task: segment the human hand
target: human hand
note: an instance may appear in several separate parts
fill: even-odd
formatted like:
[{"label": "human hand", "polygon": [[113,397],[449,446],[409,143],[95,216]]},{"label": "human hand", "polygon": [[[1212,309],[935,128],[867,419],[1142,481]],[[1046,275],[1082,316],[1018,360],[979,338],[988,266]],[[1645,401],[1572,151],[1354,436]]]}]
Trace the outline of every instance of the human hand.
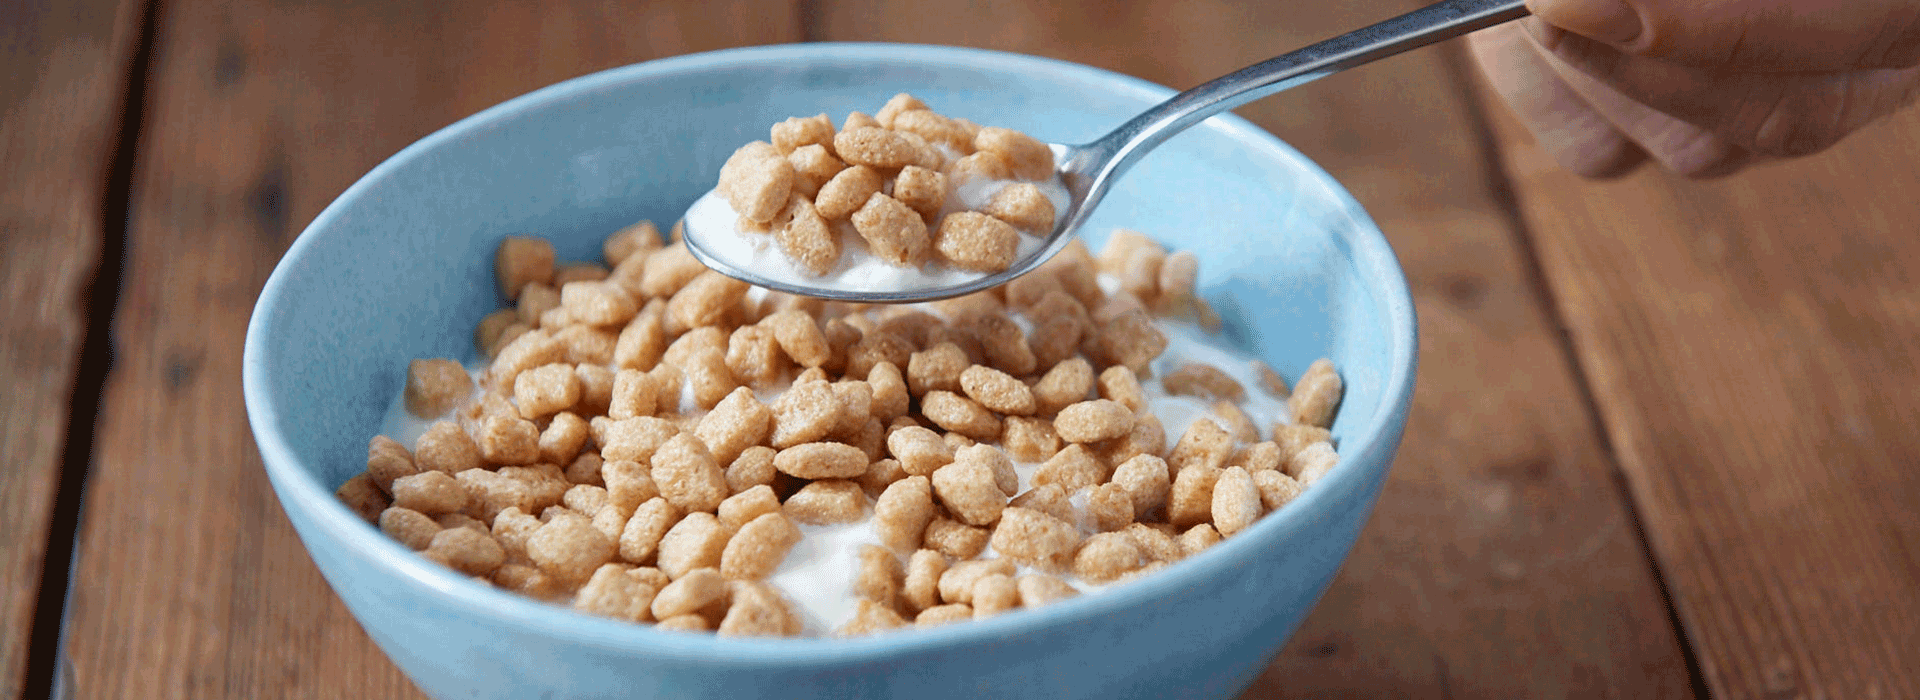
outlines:
[{"label": "human hand", "polygon": [[1807,155],[1823,150],[1864,125],[1909,103],[1920,83],[1920,3],[1909,0],[1529,0],[1533,16],[1471,35],[1469,44],[1492,85],[1561,165],[1585,177],[1612,177],[1627,173],[1650,157],[1668,169],[1694,178],[1727,175],[1761,159]]}]

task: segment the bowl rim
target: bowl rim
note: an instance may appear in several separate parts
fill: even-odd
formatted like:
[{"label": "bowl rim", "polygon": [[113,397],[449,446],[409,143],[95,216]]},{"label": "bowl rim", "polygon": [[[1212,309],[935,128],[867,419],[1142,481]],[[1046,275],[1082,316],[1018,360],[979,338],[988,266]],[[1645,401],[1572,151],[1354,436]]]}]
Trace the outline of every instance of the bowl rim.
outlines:
[{"label": "bowl rim", "polygon": [[530,633],[606,650],[686,663],[706,663],[741,668],[859,664],[939,649],[993,642],[1040,629],[1065,627],[1157,600],[1261,555],[1272,543],[1328,519],[1344,498],[1387,472],[1412,396],[1418,345],[1414,306],[1407,281],[1382,231],[1349,192],[1317,164],[1271,134],[1228,112],[1195,126],[1220,132],[1267,158],[1296,162],[1314,175],[1359,224],[1341,233],[1363,278],[1386,281],[1379,288],[1390,343],[1380,405],[1342,449],[1342,463],[1375,465],[1370,470],[1336,469],[1274,517],[1263,517],[1247,532],[1168,568],[1170,575],[1150,576],[1114,589],[982,621],[847,639],[731,638],[657,631],[647,626],[592,616],[484,586],[414,554],[358,517],[334,497],[334,488],[320,483],[277,429],[282,415],[271,394],[266,365],[268,325],[290,279],[289,262],[302,257],[314,241],[306,233],[328,227],[348,205],[405,164],[494,123],[578,95],[653,77],[775,62],[835,60],[872,63],[925,63],[1018,73],[1042,73],[1157,103],[1176,92],[1145,80],[1079,63],[1009,52],[946,46],[888,43],[807,43],[736,48],[670,57],[608,69],[552,84],[494,105],[425,136],[381,162],[331,201],[293,242],[264,285],[249,322],[243,353],[243,396],[262,461],[284,509],[298,510],[377,569],[441,597],[441,604]]}]

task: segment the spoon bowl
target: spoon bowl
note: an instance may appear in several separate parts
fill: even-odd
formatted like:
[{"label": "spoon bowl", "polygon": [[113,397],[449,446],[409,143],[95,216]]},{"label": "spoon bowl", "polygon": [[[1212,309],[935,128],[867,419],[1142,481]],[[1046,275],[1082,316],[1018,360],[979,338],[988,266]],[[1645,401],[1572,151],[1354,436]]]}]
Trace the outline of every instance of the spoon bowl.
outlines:
[{"label": "spoon bowl", "polygon": [[[1060,251],[1087,220],[1115,181],[1150,150],[1196,123],[1221,112],[1340,71],[1528,15],[1524,0],[1444,0],[1425,7],[1303,48],[1239,70],[1180,93],[1142,113],[1091,143],[1076,145],[1052,143],[1056,171],[1069,197],[1049,235],[998,273],[941,276],[916,285],[882,288],[826,277],[796,281],[779,277],[732,253],[738,249],[715,244],[721,236],[740,236],[730,225],[716,229],[700,223],[704,217],[687,216],[684,236],[689,252],[710,268],[748,283],[791,294],[860,303],[907,303],[951,298],[995,287],[1036,269]],[[711,192],[694,206],[724,206],[723,200]]]}]

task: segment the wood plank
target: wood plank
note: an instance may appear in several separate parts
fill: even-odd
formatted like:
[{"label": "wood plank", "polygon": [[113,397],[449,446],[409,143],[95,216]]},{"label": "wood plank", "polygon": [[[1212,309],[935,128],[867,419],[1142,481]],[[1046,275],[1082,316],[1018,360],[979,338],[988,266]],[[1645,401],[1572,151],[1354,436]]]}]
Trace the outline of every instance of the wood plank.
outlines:
[{"label": "wood plank", "polygon": [[304,224],[357,177],[405,144],[474,111],[530,89],[591,71],[669,54],[799,38],[798,14],[771,12],[764,3],[651,2],[627,3],[474,1],[454,3],[261,3],[189,0],[165,5],[156,42],[147,143],[137,165],[124,295],[116,325],[118,370],[109,382],[100,423],[99,456],[84,520],[71,644],[81,698],[419,697],[419,693],[373,646],[318,575],[270,492],[245,420],[239,385],[242,338],[252,303],[277,258]]},{"label": "wood plank", "polygon": [[[1250,105],[1239,112],[1301,148],[1349,187],[1387,231],[1411,279],[1421,320],[1423,362],[1412,417],[1398,463],[1368,530],[1320,606],[1247,697],[1685,697],[1691,695],[1684,659],[1607,455],[1522,249],[1511,213],[1486,177],[1472,113],[1452,58],[1438,49],[1395,59]],[[967,5],[841,0],[819,3],[819,38],[919,41],[989,47],[1079,61],[1182,87],[1383,17],[1393,9],[1349,4],[1239,3],[1216,0],[1144,3],[995,1]]]},{"label": "wood plank", "polygon": [[1559,170],[1503,110],[1496,122],[1507,171],[1625,472],[1684,629],[1716,698],[1883,698],[1920,696],[1920,533],[1920,437],[1912,428],[1920,418],[1920,367],[1920,225],[1919,114],[1910,109],[1816,158],[1764,167],[1718,182],[1690,182],[1653,170],[1613,183],[1583,183]]},{"label": "wood plank", "polygon": [[[0,589],[0,698],[21,697],[55,501],[66,448],[70,406],[87,324],[85,307],[89,281],[102,259],[103,211],[129,61],[135,45],[140,3],[127,0],[94,0],[70,3],[8,3],[0,7],[0,182],[0,251],[0,339],[0,449]],[[55,605],[63,591],[51,592]]]}]

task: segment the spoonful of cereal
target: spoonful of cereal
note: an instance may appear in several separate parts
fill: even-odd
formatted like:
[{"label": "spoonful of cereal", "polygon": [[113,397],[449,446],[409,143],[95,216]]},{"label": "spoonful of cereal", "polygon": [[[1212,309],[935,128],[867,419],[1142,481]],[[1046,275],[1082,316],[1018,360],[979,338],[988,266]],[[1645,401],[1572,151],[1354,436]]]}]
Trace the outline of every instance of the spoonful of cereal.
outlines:
[{"label": "spoonful of cereal", "polygon": [[913,302],[953,297],[994,287],[1041,266],[1067,244],[1117,179],[1153,147],[1214,114],[1330,74],[1527,15],[1522,0],[1443,0],[1436,4],[1258,63],[1171,97],[1089,144],[1046,144],[1023,133],[942,115],[908,94],[897,95],[871,116],[855,111],[836,129],[827,115],[789,119],[771,127],[771,142],[755,141],[739,148],[721,169],[717,187],[694,203],[684,219],[686,248],[705,265],[726,275],[781,292],[855,302]]}]

